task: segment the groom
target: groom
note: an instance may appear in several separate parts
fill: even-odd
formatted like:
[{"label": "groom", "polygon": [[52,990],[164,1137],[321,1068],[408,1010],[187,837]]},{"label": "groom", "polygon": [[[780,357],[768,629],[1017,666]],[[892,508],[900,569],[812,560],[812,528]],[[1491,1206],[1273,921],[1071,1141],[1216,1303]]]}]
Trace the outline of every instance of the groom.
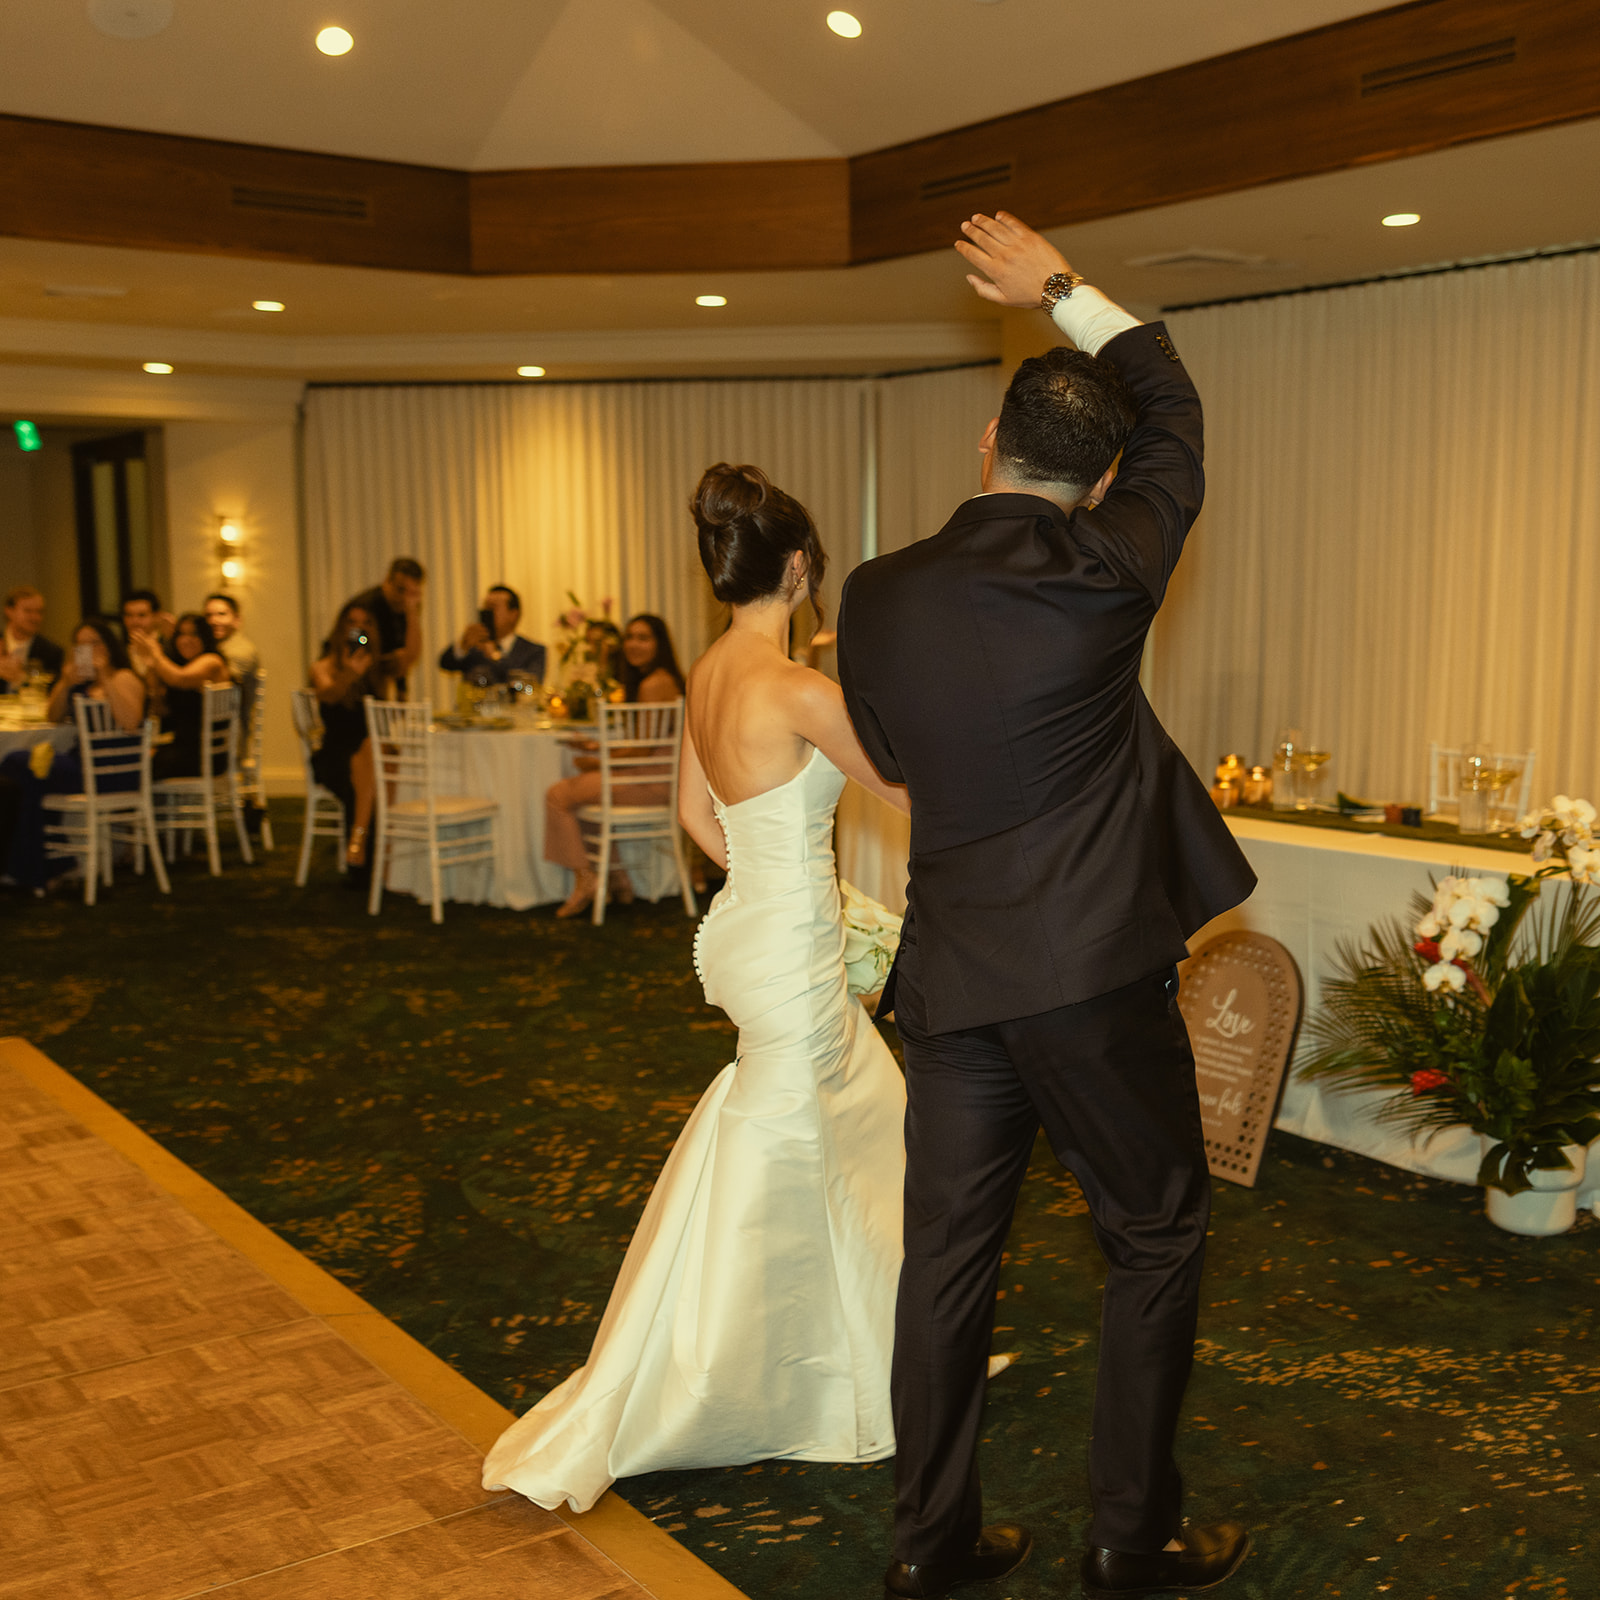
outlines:
[{"label": "groom", "polygon": [[905,1050],[907,1091],[904,1241],[892,1383],[897,1448],[895,1541],[886,1594],[932,1600],[963,1584],[1002,1576],[1024,1560],[1032,1539],[1015,1524],[984,1526],[976,1457],[1001,1252],[1038,1126],[1081,1185],[1107,1266],[1090,1466],[1093,1519],[1081,1573],[1089,1596],[1149,1595],[1210,1587],[1238,1567],[1249,1541],[1237,1524],[1184,1528],[1173,1438],[1191,1362],[1210,1195],[1191,1051],[1175,995],[1187,935],[1252,892],[1254,876],[1199,780],[1159,725],[1138,684],[1144,643],[1203,497],[1201,404],[1162,324],[1144,326],[1080,280],[1047,240],[1003,212],[963,224],[970,283],[990,302],[1043,309],[1076,346],[1022,362],[982,443],[981,494],[959,506],[941,533],[856,569],[845,586],[839,617],[839,673],[857,734],[884,778],[907,784],[913,807],[909,904],[899,955],[879,1010],[893,1009]]}]

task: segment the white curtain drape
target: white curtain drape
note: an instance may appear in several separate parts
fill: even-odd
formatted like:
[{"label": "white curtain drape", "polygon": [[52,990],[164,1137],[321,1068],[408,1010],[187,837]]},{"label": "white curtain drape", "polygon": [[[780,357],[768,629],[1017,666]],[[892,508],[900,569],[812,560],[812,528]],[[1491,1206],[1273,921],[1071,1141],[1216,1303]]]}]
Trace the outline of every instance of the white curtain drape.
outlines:
[{"label": "white curtain drape", "polygon": [[861,558],[864,471],[878,464],[875,504],[882,551],[938,530],[954,505],[976,488],[976,441],[998,400],[996,368],[981,368],[885,379],[809,379],[533,385],[357,386],[312,389],[304,413],[309,638],[321,640],[342,601],[380,578],[394,555],[414,555],[427,568],[424,687],[437,701],[451,692],[430,662],[475,614],[482,591],[496,581],[511,584],[524,598],[523,633],[549,642],[569,589],[593,610],[608,596],[619,621],[640,610],[665,616],[685,666],[708,644],[718,618],[698,557],[687,501],[703,470],[714,461],[754,462],[811,510],[830,558],[823,600],[831,624],[843,579]]},{"label": "white curtain drape", "polygon": [[[342,600],[379,579],[392,556],[413,555],[426,566],[425,651],[431,658],[474,617],[484,587],[502,581],[521,592],[525,635],[550,642],[569,589],[593,610],[608,596],[619,621],[640,610],[664,615],[685,665],[705,646],[714,614],[686,506],[704,467],[716,461],[754,462],[811,509],[831,558],[828,587],[835,602],[841,577],[860,557],[861,385],[854,381],[752,381],[528,386],[347,387],[312,390],[306,405],[307,597],[313,639],[321,639]],[[424,681],[436,699],[448,689],[429,669]]]},{"label": "white curtain drape", "polygon": [[1427,744],[1487,739],[1499,750],[1536,749],[1535,796],[1600,791],[1596,691],[1600,684],[1600,254],[1578,254],[1173,314],[1168,323],[1207,407],[1207,501],[1158,623],[1147,673],[1152,700],[1172,735],[1203,774],[1228,750],[1266,761],[1278,727],[1293,724],[1332,752],[1337,785],[1369,799],[1424,798]]}]

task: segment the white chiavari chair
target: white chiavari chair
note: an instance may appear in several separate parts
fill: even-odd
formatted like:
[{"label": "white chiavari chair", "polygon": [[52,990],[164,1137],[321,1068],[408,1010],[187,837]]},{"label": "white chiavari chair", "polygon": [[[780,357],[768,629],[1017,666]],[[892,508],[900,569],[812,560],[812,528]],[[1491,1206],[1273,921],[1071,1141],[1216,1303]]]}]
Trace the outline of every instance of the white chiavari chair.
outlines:
[{"label": "white chiavari chair", "polygon": [[[599,707],[599,758],[602,787],[600,803],[577,808],[576,817],[594,831],[586,832],[585,843],[599,879],[591,914],[594,925],[603,924],[614,844],[650,840],[670,851],[685,912],[693,918],[698,910],[689,880],[678,819],[678,771],[682,734],[684,701],[680,698],[670,702],[604,703]],[[628,785],[666,783],[667,800],[659,804],[631,804],[617,794]]]},{"label": "white chiavari chair", "polygon": [[346,817],[339,797],[318,782],[313,769],[313,755],[321,743],[322,727],[319,702],[314,690],[303,688],[292,692],[292,718],[300,746],[305,792],[305,808],[301,848],[295,881],[297,887],[303,887],[308,880],[314,843],[317,838],[335,839],[337,871],[346,871]]},{"label": "white chiavari chair", "polygon": [[148,719],[133,733],[116,724],[109,702],[80,696],[73,701],[85,787],[81,794],[48,796],[44,801],[47,854],[78,857],[83,869],[85,905],[95,905],[99,884],[112,885],[115,847],[122,842],[133,846],[135,871],[142,874],[147,850],[160,891],[170,894],[170,883],[161,858],[153,811],[150,766],[157,724]]},{"label": "white chiavari chair", "polygon": [[364,702],[375,771],[374,823],[371,840],[372,879],[368,909],[374,916],[380,908],[386,871],[398,852],[425,851],[428,860],[432,922],[442,923],[442,869],[478,861],[493,861],[497,853],[498,804],[489,799],[438,794],[431,704],[384,702],[367,695]]}]

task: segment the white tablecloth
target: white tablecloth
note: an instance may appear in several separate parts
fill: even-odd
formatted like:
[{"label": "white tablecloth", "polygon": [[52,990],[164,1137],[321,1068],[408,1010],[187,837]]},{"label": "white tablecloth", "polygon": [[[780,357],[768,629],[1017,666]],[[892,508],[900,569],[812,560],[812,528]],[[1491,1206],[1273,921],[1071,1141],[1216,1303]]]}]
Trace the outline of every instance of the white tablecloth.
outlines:
[{"label": "white tablecloth", "polygon": [[[440,794],[489,798],[499,805],[497,856],[495,862],[474,862],[445,870],[443,893],[447,900],[524,910],[536,905],[564,900],[572,888],[572,874],[544,859],[545,790],[576,771],[570,729],[519,729],[445,730],[436,735],[437,781]],[[623,846],[619,853],[639,896],[652,899],[677,891],[669,852],[648,842]],[[420,851],[405,853],[389,872],[388,890],[427,898],[429,894],[426,855]]]},{"label": "white tablecloth", "polygon": [[16,750],[31,751],[39,742],[48,741],[59,751],[73,747],[77,741],[77,731],[74,723],[35,725],[22,728],[0,722],[0,759]]},{"label": "white tablecloth", "polygon": [[[1524,855],[1421,840],[1407,840],[1230,816],[1228,823],[1260,878],[1252,899],[1197,932],[1190,949],[1231,928],[1266,933],[1286,946],[1299,966],[1306,989],[1307,1015],[1318,1005],[1320,979],[1331,970],[1338,940],[1360,938],[1376,921],[1406,914],[1413,890],[1431,892],[1430,881],[1458,867],[1476,875],[1504,875],[1528,865]],[[1463,1129],[1448,1130],[1417,1146],[1374,1114],[1383,1092],[1353,1093],[1302,1080],[1290,1072],[1276,1125],[1299,1135],[1367,1155],[1418,1173],[1466,1183],[1474,1182],[1480,1159],[1479,1138]],[[838,808],[836,846],[841,876],[898,911],[904,906],[910,820],[852,783],[847,786]],[[1600,1143],[1591,1148],[1580,1205],[1600,1201]]]}]

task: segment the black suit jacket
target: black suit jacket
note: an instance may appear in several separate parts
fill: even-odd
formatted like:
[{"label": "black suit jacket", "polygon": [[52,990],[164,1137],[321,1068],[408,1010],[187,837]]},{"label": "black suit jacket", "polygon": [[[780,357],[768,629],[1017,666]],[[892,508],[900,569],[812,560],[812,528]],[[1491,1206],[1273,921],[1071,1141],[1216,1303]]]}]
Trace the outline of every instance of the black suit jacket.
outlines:
[{"label": "black suit jacket", "polygon": [[544,645],[516,635],[509,649],[497,660],[492,659],[476,648],[464,653],[458,651],[454,645],[447,646],[438,659],[442,671],[487,673],[491,681],[504,683],[513,673],[534,677],[543,682],[547,653]]},{"label": "black suit jacket", "polygon": [[1161,324],[1127,330],[1099,352],[1128,380],[1140,412],[1111,490],[1099,508],[1068,513],[1041,497],[1007,492],[965,501],[938,535],[858,567],[846,584],[839,609],[840,679],[858,735],[882,775],[908,785],[912,805],[908,943],[915,943],[931,1031],[944,1032],[1032,1015],[1103,994],[1184,958],[1188,934],[1250,894],[1255,876],[1199,780],[1156,719],[1137,682],[1145,640],[1203,497],[1200,401]]},{"label": "black suit jacket", "polygon": [[[64,650],[41,634],[35,634],[23,654],[23,660],[39,663],[50,675],[52,684],[60,677],[64,659]],[[0,693],[15,692],[16,686],[0,678]],[[0,651],[5,647],[0,641]]]}]

